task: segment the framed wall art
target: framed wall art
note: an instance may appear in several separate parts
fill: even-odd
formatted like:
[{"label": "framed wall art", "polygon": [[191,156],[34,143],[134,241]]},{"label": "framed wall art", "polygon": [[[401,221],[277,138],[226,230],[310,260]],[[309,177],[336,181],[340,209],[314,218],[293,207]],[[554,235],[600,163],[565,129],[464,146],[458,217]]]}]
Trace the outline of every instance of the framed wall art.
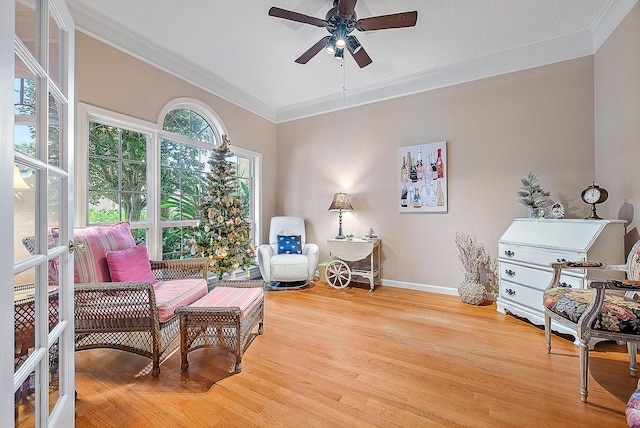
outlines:
[{"label": "framed wall art", "polygon": [[397,162],[398,168],[398,187],[397,202],[401,212],[447,212],[448,208],[447,157],[447,148],[446,141],[408,146],[398,148],[398,158]]}]

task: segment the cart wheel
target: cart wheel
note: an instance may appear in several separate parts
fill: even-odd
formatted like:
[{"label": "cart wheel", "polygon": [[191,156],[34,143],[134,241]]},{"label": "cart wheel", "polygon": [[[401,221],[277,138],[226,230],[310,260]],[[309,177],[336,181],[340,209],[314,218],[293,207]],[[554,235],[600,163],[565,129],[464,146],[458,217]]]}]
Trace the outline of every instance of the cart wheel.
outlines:
[{"label": "cart wheel", "polygon": [[351,271],[349,267],[346,263],[341,260],[335,260],[328,263],[326,270],[326,275],[328,283],[334,288],[341,289],[345,287],[350,283],[351,277]]}]

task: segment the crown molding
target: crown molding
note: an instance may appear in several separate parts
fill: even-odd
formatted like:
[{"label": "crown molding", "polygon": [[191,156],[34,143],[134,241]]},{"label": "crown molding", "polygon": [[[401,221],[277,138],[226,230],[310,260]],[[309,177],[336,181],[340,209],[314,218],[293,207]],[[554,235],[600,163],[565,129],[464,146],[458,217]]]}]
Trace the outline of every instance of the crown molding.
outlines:
[{"label": "crown molding", "polygon": [[638,0],[609,0],[590,28],[593,35],[594,53],[596,52],[636,4]]},{"label": "crown molding", "polygon": [[461,62],[363,87],[346,90],[346,97],[342,92],[305,102],[278,108],[269,105],[207,70],[124,28],[107,16],[95,12],[75,0],[67,0],[78,30],[132,56],[180,78],[198,87],[275,123],[281,123],[436,89],[586,56],[594,54],[639,0],[610,0],[595,20],[589,30],[564,37],[552,39],[474,59]]},{"label": "crown molding", "polygon": [[75,0],[66,0],[78,30],[104,43],[186,81],[200,88],[271,121],[275,121],[276,115],[276,109],[256,98],[204,68],[191,62],[185,58],[166,49],[126,29],[107,16],[95,12]]},{"label": "crown molding", "polygon": [[307,103],[293,105],[280,109],[277,116],[277,123],[285,122],[371,103],[455,85],[568,60],[593,54],[593,40],[591,31],[585,31],[565,37],[553,39],[469,60],[419,73],[409,75],[379,84],[351,90],[347,89],[347,94],[344,98],[341,92]]}]

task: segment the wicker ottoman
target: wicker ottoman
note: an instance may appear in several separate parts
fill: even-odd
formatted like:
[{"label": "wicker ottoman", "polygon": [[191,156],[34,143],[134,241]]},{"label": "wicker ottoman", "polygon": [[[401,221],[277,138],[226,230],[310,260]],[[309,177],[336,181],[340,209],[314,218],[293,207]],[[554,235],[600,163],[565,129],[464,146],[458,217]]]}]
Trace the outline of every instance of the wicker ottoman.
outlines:
[{"label": "wicker ottoman", "polygon": [[[240,373],[242,369],[242,356],[257,335],[263,335],[264,309],[264,281],[243,281],[229,280],[223,281],[205,296],[190,305],[177,308],[175,312],[180,318],[181,350],[181,367],[183,371],[187,370],[189,365],[187,357],[188,353],[201,348],[216,347],[228,350],[235,355],[235,362],[229,371],[233,373]],[[257,332],[252,332],[257,325]]]}]

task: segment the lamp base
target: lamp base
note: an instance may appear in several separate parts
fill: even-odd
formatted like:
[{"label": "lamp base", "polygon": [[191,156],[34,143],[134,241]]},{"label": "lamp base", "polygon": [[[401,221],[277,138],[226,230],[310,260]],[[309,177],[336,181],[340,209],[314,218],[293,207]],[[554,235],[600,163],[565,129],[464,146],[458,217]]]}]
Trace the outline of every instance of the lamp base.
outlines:
[{"label": "lamp base", "polygon": [[333,239],[346,239],[346,237],[344,235],[340,234],[338,235]]}]

